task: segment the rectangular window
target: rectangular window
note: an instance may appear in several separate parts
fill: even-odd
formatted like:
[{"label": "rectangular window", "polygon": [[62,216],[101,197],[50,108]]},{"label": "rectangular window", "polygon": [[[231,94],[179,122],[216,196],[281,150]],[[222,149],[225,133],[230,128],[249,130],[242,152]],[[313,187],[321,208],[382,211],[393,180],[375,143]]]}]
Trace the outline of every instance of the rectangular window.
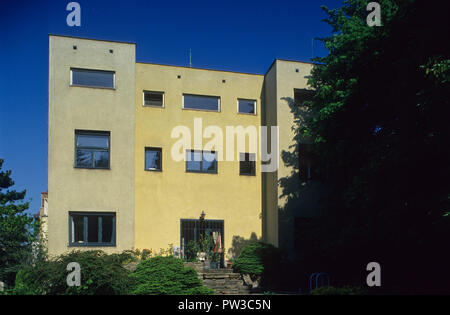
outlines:
[{"label": "rectangular window", "polygon": [[144,96],[144,101],[143,105],[146,106],[164,107],[164,92],[145,91],[143,92]]},{"label": "rectangular window", "polygon": [[299,144],[299,161],[298,159],[299,165],[299,176],[301,180],[318,180],[323,179],[323,175],[317,165],[317,158],[312,150],[312,144]]},{"label": "rectangular window", "polygon": [[116,232],[116,217],[115,213],[105,213],[69,212],[69,246],[115,246],[116,238],[115,236]]},{"label": "rectangular window", "polygon": [[255,176],[256,162],[255,163],[256,158],[256,154],[252,153],[240,153],[240,175],[248,175]]},{"label": "rectangular window", "polygon": [[312,101],[313,97],[313,91],[305,89],[294,89],[294,100],[295,104],[299,105],[303,105],[305,101]]},{"label": "rectangular window", "polygon": [[183,108],[186,109],[193,109],[211,111],[220,111],[220,98],[215,96],[207,96],[197,95],[183,94]]},{"label": "rectangular window", "polygon": [[145,148],[145,170],[156,171],[161,171],[162,169],[162,149],[160,148]]},{"label": "rectangular window", "polygon": [[255,115],[256,113],[256,101],[254,100],[238,99],[238,113],[245,114],[251,114]]},{"label": "rectangular window", "polygon": [[81,69],[71,68],[71,85],[78,86],[92,87],[111,88],[115,88],[115,72],[113,71],[96,70],[86,69]]},{"label": "rectangular window", "polygon": [[186,150],[186,172],[212,173],[217,173],[217,152],[213,151]]},{"label": "rectangular window", "polygon": [[85,131],[75,130],[75,168],[109,169],[110,163],[110,136],[109,132]]}]

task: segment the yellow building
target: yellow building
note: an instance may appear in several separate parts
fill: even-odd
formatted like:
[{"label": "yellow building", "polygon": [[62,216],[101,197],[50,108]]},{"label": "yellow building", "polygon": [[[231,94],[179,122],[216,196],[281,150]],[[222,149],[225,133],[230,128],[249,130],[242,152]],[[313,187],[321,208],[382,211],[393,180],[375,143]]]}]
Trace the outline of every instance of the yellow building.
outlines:
[{"label": "yellow building", "polygon": [[[285,202],[280,197],[279,179],[293,171],[285,167],[280,157],[282,150],[291,150],[293,118],[287,102],[295,99],[295,89],[305,89],[312,64],[276,59],[265,75],[135,62],[135,44],[51,35],[49,39],[49,144],[48,203],[48,248],[50,254],[58,254],[72,249],[89,248],[115,252],[127,249],[154,249],[167,248],[170,243],[182,253],[187,243],[207,232],[219,237],[228,256],[233,254],[233,238],[248,239],[252,236],[279,246],[279,212]],[[278,136],[269,132],[268,142],[278,137],[279,150],[274,153],[279,166],[270,172],[261,172],[261,141],[267,141],[261,135],[260,126],[279,126]]]}]

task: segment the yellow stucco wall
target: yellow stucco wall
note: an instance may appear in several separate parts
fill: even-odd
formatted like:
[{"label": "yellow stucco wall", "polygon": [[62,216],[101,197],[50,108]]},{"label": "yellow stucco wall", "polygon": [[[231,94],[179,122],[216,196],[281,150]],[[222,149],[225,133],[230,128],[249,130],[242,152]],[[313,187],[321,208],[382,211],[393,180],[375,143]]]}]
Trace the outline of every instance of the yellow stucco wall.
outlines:
[{"label": "yellow stucco wall", "polygon": [[[135,63],[135,44],[93,40],[50,35],[49,40],[49,97],[48,248],[50,254],[59,254],[71,249],[94,249],[94,247],[68,247],[68,211],[116,212],[116,246],[100,248],[110,253],[134,248],[158,250],[172,244],[180,247],[180,219],[198,219],[203,210],[207,220],[224,220],[225,237],[224,244],[227,254],[235,235],[249,240],[253,233],[267,242],[280,246],[279,209],[284,206],[278,180],[292,172],[281,160],[281,150],[289,150],[294,135],[291,129],[293,117],[284,98],[294,98],[294,88],[305,88],[312,65],[298,62],[276,60],[266,75],[250,74],[141,63]],[[201,150],[210,139],[203,137],[203,146],[194,146],[194,121],[197,117],[202,119],[203,131],[209,126],[218,126],[222,131],[226,142],[226,126],[255,126],[259,132],[259,126],[279,126],[279,170],[271,173],[260,173],[259,140],[256,152],[249,149],[238,150],[235,138],[235,152],[246,152],[257,153],[256,176],[239,176],[239,161],[218,161],[218,174],[186,172],[185,161],[174,161],[171,156],[172,145],[178,140],[170,136],[175,126],[186,126],[192,131],[191,149]],[[110,170],[74,168],[74,146],[75,130],[89,130],[110,131]],[[116,71],[116,89],[103,89],[70,86],[70,67]],[[182,94],[212,95],[220,97],[220,112],[182,109]],[[145,170],[145,147],[162,147],[162,172]],[[164,92],[164,108],[143,106],[143,90]],[[237,98],[257,100],[257,115],[237,114]],[[226,157],[225,147],[219,151]]]},{"label": "yellow stucco wall", "polygon": [[[117,243],[115,247],[101,247],[108,252],[134,248],[134,112],[135,96],[134,89],[135,75],[135,45],[122,43],[81,39],[58,36],[49,36],[49,127],[48,166],[48,249],[50,254],[58,254],[74,248],[68,246],[68,211],[111,211],[117,213],[116,235]],[[110,131],[110,170],[80,169],[74,168],[74,135],[76,129]],[[70,67],[93,69],[110,70],[116,71],[116,89],[91,88],[70,86]],[[72,49],[75,44],[77,49]]]},{"label": "yellow stucco wall", "polygon": [[[256,164],[256,176],[239,176],[239,161],[218,161],[218,174],[188,173],[184,161],[176,162],[171,157],[171,148],[177,139],[170,138],[173,127],[180,125],[187,126],[193,132],[194,118],[202,118],[203,129],[209,125],[215,125],[221,128],[225,134],[225,127],[241,125],[245,127],[252,125],[259,127],[261,123],[260,111],[263,76],[229,72],[136,63],[136,82],[135,97],[136,101],[135,160],[135,248],[150,248],[155,249],[166,248],[169,243],[180,247],[180,219],[198,219],[203,210],[206,214],[206,219],[224,220],[225,236],[224,244],[226,253],[230,249],[233,236],[249,238],[253,232],[260,238],[262,232],[261,221],[262,202],[259,154]],[[182,93],[220,96],[221,112],[212,112],[182,109]],[[145,147],[162,147],[162,172],[144,171],[144,153]],[[165,108],[143,107],[143,90],[164,91]],[[257,100],[257,115],[237,114],[237,98],[252,99]],[[192,149],[203,149],[193,146],[192,142]],[[209,141],[204,139],[203,144]]]}]

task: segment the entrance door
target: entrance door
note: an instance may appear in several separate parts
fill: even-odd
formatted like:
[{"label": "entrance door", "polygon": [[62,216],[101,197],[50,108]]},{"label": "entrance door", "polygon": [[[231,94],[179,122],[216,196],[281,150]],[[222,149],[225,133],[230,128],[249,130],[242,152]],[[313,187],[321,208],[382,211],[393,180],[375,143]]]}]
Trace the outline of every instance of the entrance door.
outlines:
[{"label": "entrance door", "polygon": [[[220,233],[222,245],[223,250],[224,238],[224,220],[211,220],[189,219],[180,219],[180,248],[182,249],[183,257],[184,259],[185,251],[185,247],[188,242],[192,240],[198,243],[201,235],[207,235],[211,236],[215,232]],[[220,264],[222,268],[224,265],[224,255],[222,253]]]}]

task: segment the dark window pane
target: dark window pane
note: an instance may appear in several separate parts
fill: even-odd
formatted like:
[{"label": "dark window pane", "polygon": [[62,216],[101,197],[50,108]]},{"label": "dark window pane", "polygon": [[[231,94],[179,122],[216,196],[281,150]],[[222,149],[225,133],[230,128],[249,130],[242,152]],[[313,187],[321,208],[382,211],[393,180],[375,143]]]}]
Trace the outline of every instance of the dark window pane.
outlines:
[{"label": "dark window pane", "polygon": [[159,106],[163,106],[163,93],[161,92],[151,92],[145,91],[144,94],[144,105]]},{"label": "dark window pane", "polygon": [[109,146],[109,136],[105,135],[96,135],[78,134],[77,137],[77,144],[76,142],[77,147],[92,148],[102,148],[107,149]]},{"label": "dark window pane", "polygon": [[110,71],[93,70],[83,69],[72,69],[72,84],[75,85],[91,86],[95,87],[99,87],[114,88],[114,72]]},{"label": "dark window pane", "polygon": [[73,215],[72,218],[72,231],[71,242],[74,243],[83,243],[84,241],[84,216],[78,215]]},{"label": "dark window pane", "polygon": [[161,149],[146,149],[145,154],[145,169],[150,170],[161,170]]},{"label": "dark window pane", "polygon": [[94,216],[90,215],[92,216],[88,216],[88,241],[89,243],[93,242],[95,243],[99,241],[98,238],[98,226],[99,228],[98,220],[99,220],[98,216]]},{"label": "dark window pane", "polygon": [[240,153],[240,174],[243,175],[255,175],[255,167],[256,169],[255,162],[255,158],[256,158],[255,154],[245,153]]},{"label": "dark window pane", "polygon": [[214,172],[216,169],[216,153],[214,152],[203,152],[202,169],[202,171],[209,172]]},{"label": "dark window pane", "polygon": [[187,169],[189,171],[200,171],[201,169],[201,164],[202,156],[200,151],[189,151],[189,149],[186,153]]},{"label": "dark window pane", "polygon": [[111,243],[112,241],[113,220],[113,216],[102,216],[102,243]]},{"label": "dark window pane", "polygon": [[243,113],[254,114],[255,112],[255,101],[253,100],[238,100],[238,103],[239,113]]},{"label": "dark window pane", "polygon": [[92,167],[92,159],[93,159],[92,155],[92,151],[88,150],[77,150],[76,155],[76,166],[79,167]]},{"label": "dark window pane", "polygon": [[306,101],[311,101],[313,98],[313,93],[311,90],[301,89],[294,89],[294,102],[299,105],[304,105],[302,104]]},{"label": "dark window pane", "polygon": [[206,96],[194,95],[183,95],[184,101],[184,108],[188,109],[192,109],[209,110],[218,111],[219,109],[219,97]]},{"label": "dark window pane", "polygon": [[95,151],[94,153],[95,167],[102,168],[108,168],[109,166],[109,152],[105,151]]}]

